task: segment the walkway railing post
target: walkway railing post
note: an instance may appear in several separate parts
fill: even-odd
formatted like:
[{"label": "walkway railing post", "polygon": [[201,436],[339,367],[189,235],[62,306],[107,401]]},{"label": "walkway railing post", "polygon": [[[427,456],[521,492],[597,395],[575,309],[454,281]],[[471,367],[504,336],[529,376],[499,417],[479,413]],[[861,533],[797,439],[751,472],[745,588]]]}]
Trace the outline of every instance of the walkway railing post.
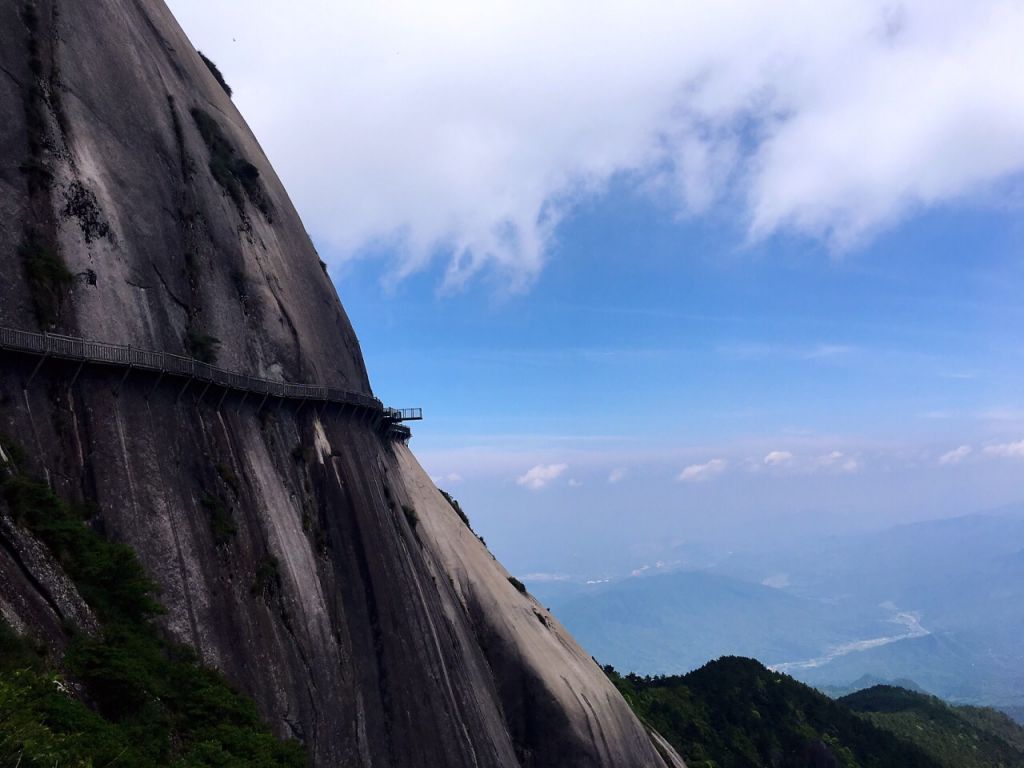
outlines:
[{"label": "walkway railing post", "polygon": [[[120,392],[125,382],[132,370],[133,363],[129,361],[128,366],[123,375],[115,391],[116,396],[120,397]],[[131,348],[129,344],[128,351],[128,359],[131,360]]]}]

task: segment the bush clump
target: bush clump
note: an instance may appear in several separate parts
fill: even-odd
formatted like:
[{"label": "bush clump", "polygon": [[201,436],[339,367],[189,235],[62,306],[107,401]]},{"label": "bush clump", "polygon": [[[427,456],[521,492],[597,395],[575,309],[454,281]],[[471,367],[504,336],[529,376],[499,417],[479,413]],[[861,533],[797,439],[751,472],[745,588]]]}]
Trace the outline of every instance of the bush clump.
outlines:
[{"label": "bush clump", "polygon": [[208,148],[210,156],[209,167],[214,178],[233,200],[240,211],[244,208],[244,203],[246,198],[265,215],[269,215],[269,207],[263,189],[258,168],[246,159],[241,157],[225,135],[218,122],[205,111],[195,108],[191,113],[201,135]]},{"label": "bush clump", "polygon": [[12,464],[15,469],[23,465],[25,458],[24,450],[18,444],[11,440],[4,434],[0,432],[0,465]]},{"label": "bush clump", "polygon": [[442,489],[438,489],[451,506],[458,516],[470,531],[473,531],[472,526],[468,517],[461,507],[458,500],[454,499],[451,495]]},{"label": "bush clump", "polygon": [[411,529],[416,530],[419,520],[418,514],[414,508],[403,504],[402,509],[406,519]]},{"label": "bush clump", "polygon": [[280,578],[279,564],[276,558],[271,555],[267,555],[261,562],[255,572],[253,584],[251,588],[251,593],[255,596],[264,596],[279,584]]},{"label": "bush clump", "polygon": [[525,584],[514,576],[509,576],[508,579],[509,583],[519,592],[526,595],[527,589]]},{"label": "bush clump", "polygon": [[186,329],[185,345],[190,355],[198,361],[212,365],[216,363],[219,353],[221,342],[218,338],[203,332],[193,327]]},{"label": "bush clump", "polygon": [[229,508],[222,498],[205,492],[200,501],[201,506],[207,514],[212,535],[216,546],[222,547],[229,543],[237,532],[233,517]]},{"label": "bush clump", "polygon": [[297,768],[306,764],[303,749],[297,743],[278,741],[261,721],[252,701],[235,692],[219,674],[202,666],[191,649],[165,641],[152,620],[162,612],[156,588],[129,547],[109,541],[90,526],[91,511],[66,504],[56,497],[46,484],[23,475],[14,475],[0,482],[0,488],[14,520],[45,544],[73,581],[101,624],[95,635],[73,631],[62,665],[74,683],[66,682],[45,655],[0,622],[0,764],[31,766],[77,766],[124,765],[146,767],[256,766],[260,768]]},{"label": "bush clump", "polygon": [[45,328],[50,328],[58,321],[64,298],[73,282],[73,275],[66,267],[61,257],[53,250],[45,246],[33,237],[29,237],[18,247],[28,285],[33,306],[39,324]]},{"label": "bush clump", "polygon": [[105,219],[95,194],[89,189],[76,180],[64,191],[65,205],[62,212],[65,217],[73,217],[77,219],[87,244],[99,239],[107,237],[111,234],[110,226]]},{"label": "bush clump", "polygon": [[241,483],[238,477],[226,463],[222,462],[218,462],[215,466],[218,475],[225,484],[229,487],[236,498],[240,495],[241,489]]},{"label": "bush clump", "polygon": [[229,97],[232,97],[233,93],[232,89],[227,83],[222,73],[214,62],[205,55],[202,51],[197,51],[200,57],[218,83]]}]

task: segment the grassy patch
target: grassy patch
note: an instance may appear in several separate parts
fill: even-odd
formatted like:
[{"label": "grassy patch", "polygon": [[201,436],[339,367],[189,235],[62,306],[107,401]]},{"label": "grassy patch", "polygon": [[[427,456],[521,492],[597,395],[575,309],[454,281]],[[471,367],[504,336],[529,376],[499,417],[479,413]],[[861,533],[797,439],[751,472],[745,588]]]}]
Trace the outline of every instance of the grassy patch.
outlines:
[{"label": "grassy patch", "polygon": [[77,685],[66,685],[53,664],[5,627],[0,628],[0,765],[97,767],[102,765],[199,767],[204,766],[305,766],[304,752],[297,743],[278,741],[261,722],[252,702],[232,689],[219,674],[200,665],[192,650],[166,642],[152,621],[162,611],[155,587],[130,548],[107,540],[88,525],[89,512],[61,502],[44,483],[19,475],[4,480],[0,487],[14,519],[48,547],[97,615],[102,629],[95,635],[73,634],[63,665]]},{"label": "grassy patch", "polygon": [[519,592],[522,594],[527,594],[527,589],[524,583],[515,577],[510,575],[508,578],[509,583]]}]

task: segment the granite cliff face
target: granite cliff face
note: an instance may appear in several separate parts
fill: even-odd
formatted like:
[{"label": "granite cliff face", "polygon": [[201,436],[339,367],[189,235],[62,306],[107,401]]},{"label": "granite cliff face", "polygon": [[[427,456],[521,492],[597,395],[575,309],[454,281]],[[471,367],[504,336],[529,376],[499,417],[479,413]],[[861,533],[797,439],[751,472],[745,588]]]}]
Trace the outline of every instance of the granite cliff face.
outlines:
[{"label": "granite cliff face", "polygon": [[[0,431],[20,443],[31,471],[46,477],[63,498],[94,504],[104,533],[133,547],[162,590],[163,627],[252,696],[275,732],[303,740],[317,766],[681,766],[683,761],[639,723],[596,664],[537,602],[520,592],[424,474],[411,453],[338,408],[259,407],[255,399],[205,397],[152,375],[49,361],[32,377],[36,359],[0,355]],[[250,130],[160,0],[0,0],[0,326],[54,332],[197,357],[236,371],[283,381],[317,383],[371,393],[355,333],[291,203]],[[67,624],[89,627],[90,611],[43,547],[12,523],[0,499],[0,612],[11,625],[60,649]]]}]

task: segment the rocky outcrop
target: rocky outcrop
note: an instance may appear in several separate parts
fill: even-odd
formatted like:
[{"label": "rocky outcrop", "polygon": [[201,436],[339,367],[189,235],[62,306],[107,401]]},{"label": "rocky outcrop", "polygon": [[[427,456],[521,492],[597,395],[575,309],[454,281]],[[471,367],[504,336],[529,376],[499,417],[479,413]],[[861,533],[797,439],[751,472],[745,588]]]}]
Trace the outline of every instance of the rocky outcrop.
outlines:
[{"label": "rocky outcrop", "polygon": [[[518,590],[428,480],[407,448],[388,440],[345,409],[286,403],[268,408],[236,394],[216,400],[152,375],[49,361],[37,371],[31,357],[0,357],[0,431],[22,446],[26,467],[47,477],[61,496],[96,507],[96,523],[109,536],[132,546],[162,590],[163,627],[249,694],[278,733],[303,740],[319,766],[681,766],[663,743],[657,747],[597,666],[542,607]],[[0,142],[0,325],[58,332],[198,357],[250,375],[371,392],[357,341],[332,286],[281,184],[229,98],[159,0],[0,2]],[[0,610],[11,623],[57,646],[66,623],[89,626],[89,611],[49,557],[5,518],[0,525]]]}]

